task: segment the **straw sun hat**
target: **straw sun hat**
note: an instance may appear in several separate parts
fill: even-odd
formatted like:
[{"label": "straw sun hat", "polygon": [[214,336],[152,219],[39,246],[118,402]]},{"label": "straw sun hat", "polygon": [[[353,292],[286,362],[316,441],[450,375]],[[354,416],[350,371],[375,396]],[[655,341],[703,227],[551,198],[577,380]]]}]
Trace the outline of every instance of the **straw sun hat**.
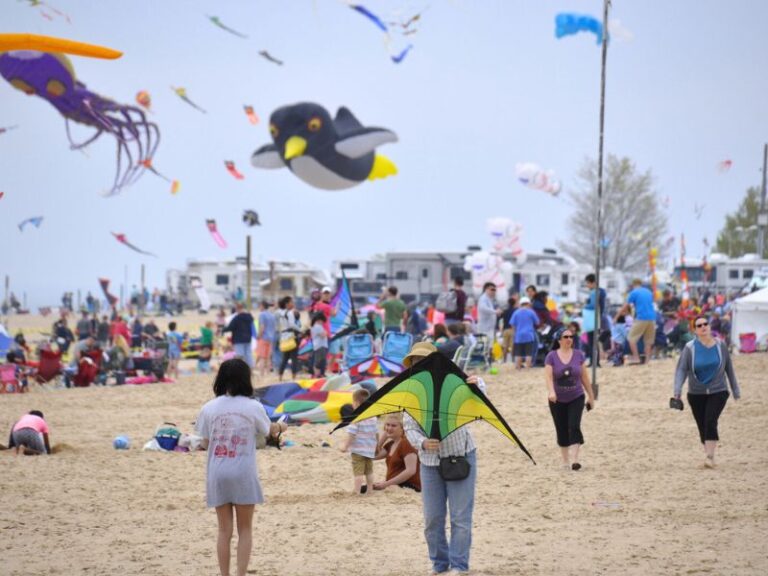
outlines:
[{"label": "straw sun hat", "polygon": [[426,342],[416,342],[413,346],[408,354],[403,358],[403,366],[408,369],[412,364],[437,351],[437,348],[432,343]]}]

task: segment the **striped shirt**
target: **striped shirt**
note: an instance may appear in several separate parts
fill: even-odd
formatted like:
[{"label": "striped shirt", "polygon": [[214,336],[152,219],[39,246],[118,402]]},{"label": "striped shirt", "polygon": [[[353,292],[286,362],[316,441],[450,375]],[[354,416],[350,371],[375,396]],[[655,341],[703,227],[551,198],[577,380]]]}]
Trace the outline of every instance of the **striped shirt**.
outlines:
[{"label": "striped shirt", "polygon": [[377,418],[373,417],[351,424],[347,428],[347,432],[353,436],[349,449],[351,453],[370,458],[374,458],[377,444],[377,433],[378,429]]},{"label": "striped shirt", "polygon": [[[466,425],[455,430],[447,436],[440,442],[438,451],[425,451],[422,447],[422,442],[428,438],[416,421],[406,412],[403,416],[404,429],[407,438],[412,445],[418,449],[419,460],[423,465],[435,467],[439,466],[439,458],[464,455],[476,449],[471,433]],[[478,378],[478,387],[485,395],[487,387],[482,378]]]}]

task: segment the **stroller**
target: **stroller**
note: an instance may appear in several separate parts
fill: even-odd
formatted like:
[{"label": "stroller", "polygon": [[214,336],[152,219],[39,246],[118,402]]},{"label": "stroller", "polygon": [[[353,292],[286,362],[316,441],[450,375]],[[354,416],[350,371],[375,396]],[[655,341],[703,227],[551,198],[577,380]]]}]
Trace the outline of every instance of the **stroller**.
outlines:
[{"label": "stroller", "polygon": [[412,346],[413,340],[413,335],[408,333],[390,331],[385,334],[382,347],[382,352],[381,356],[386,360],[402,365],[404,357],[408,354]]}]

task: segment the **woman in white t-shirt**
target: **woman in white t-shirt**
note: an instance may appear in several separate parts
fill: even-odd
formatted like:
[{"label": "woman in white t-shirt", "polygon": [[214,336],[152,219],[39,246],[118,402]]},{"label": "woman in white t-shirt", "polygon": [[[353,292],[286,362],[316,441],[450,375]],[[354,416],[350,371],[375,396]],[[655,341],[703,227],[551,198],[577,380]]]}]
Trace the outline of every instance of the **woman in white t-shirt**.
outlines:
[{"label": "woman in white t-shirt", "polygon": [[252,548],[252,520],[255,504],[263,502],[263,494],[259,480],[256,459],[256,435],[277,436],[288,427],[283,423],[271,423],[264,408],[259,401],[252,399],[251,368],[242,359],[236,358],[222,362],[213,386],[215,398],[204,405],[198,417],[196,426],[198,433],[203,439],[201,446],[208,449],[207,480],[206,489],[208,506],[216,509],[218,524],[217,552],[221,576],[229,576],[230,548],[233,531],[233,517],[236,513],[238,533],[237,560],[237,576],[245,576]]}]

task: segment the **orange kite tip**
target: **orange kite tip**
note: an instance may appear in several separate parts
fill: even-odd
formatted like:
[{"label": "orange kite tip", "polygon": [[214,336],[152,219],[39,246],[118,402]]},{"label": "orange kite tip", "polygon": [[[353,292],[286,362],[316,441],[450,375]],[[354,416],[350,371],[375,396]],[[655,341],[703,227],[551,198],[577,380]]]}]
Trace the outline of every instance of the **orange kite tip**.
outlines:
[{"label": "orange kite tip", "polygon": [[179,192],[180,188],[180,183],[177,179],[172,182],[171,190],[171,194],[175,195]]},{"label": "orange kite tip", "polygon": [[122,56],[122,52],[111,48],[55,37],[24,33],[1,33],[0,38],[0,51],[25,50],[32,50],[46,52],[57,52],[86,57],[106,59],[116,59]]}]

